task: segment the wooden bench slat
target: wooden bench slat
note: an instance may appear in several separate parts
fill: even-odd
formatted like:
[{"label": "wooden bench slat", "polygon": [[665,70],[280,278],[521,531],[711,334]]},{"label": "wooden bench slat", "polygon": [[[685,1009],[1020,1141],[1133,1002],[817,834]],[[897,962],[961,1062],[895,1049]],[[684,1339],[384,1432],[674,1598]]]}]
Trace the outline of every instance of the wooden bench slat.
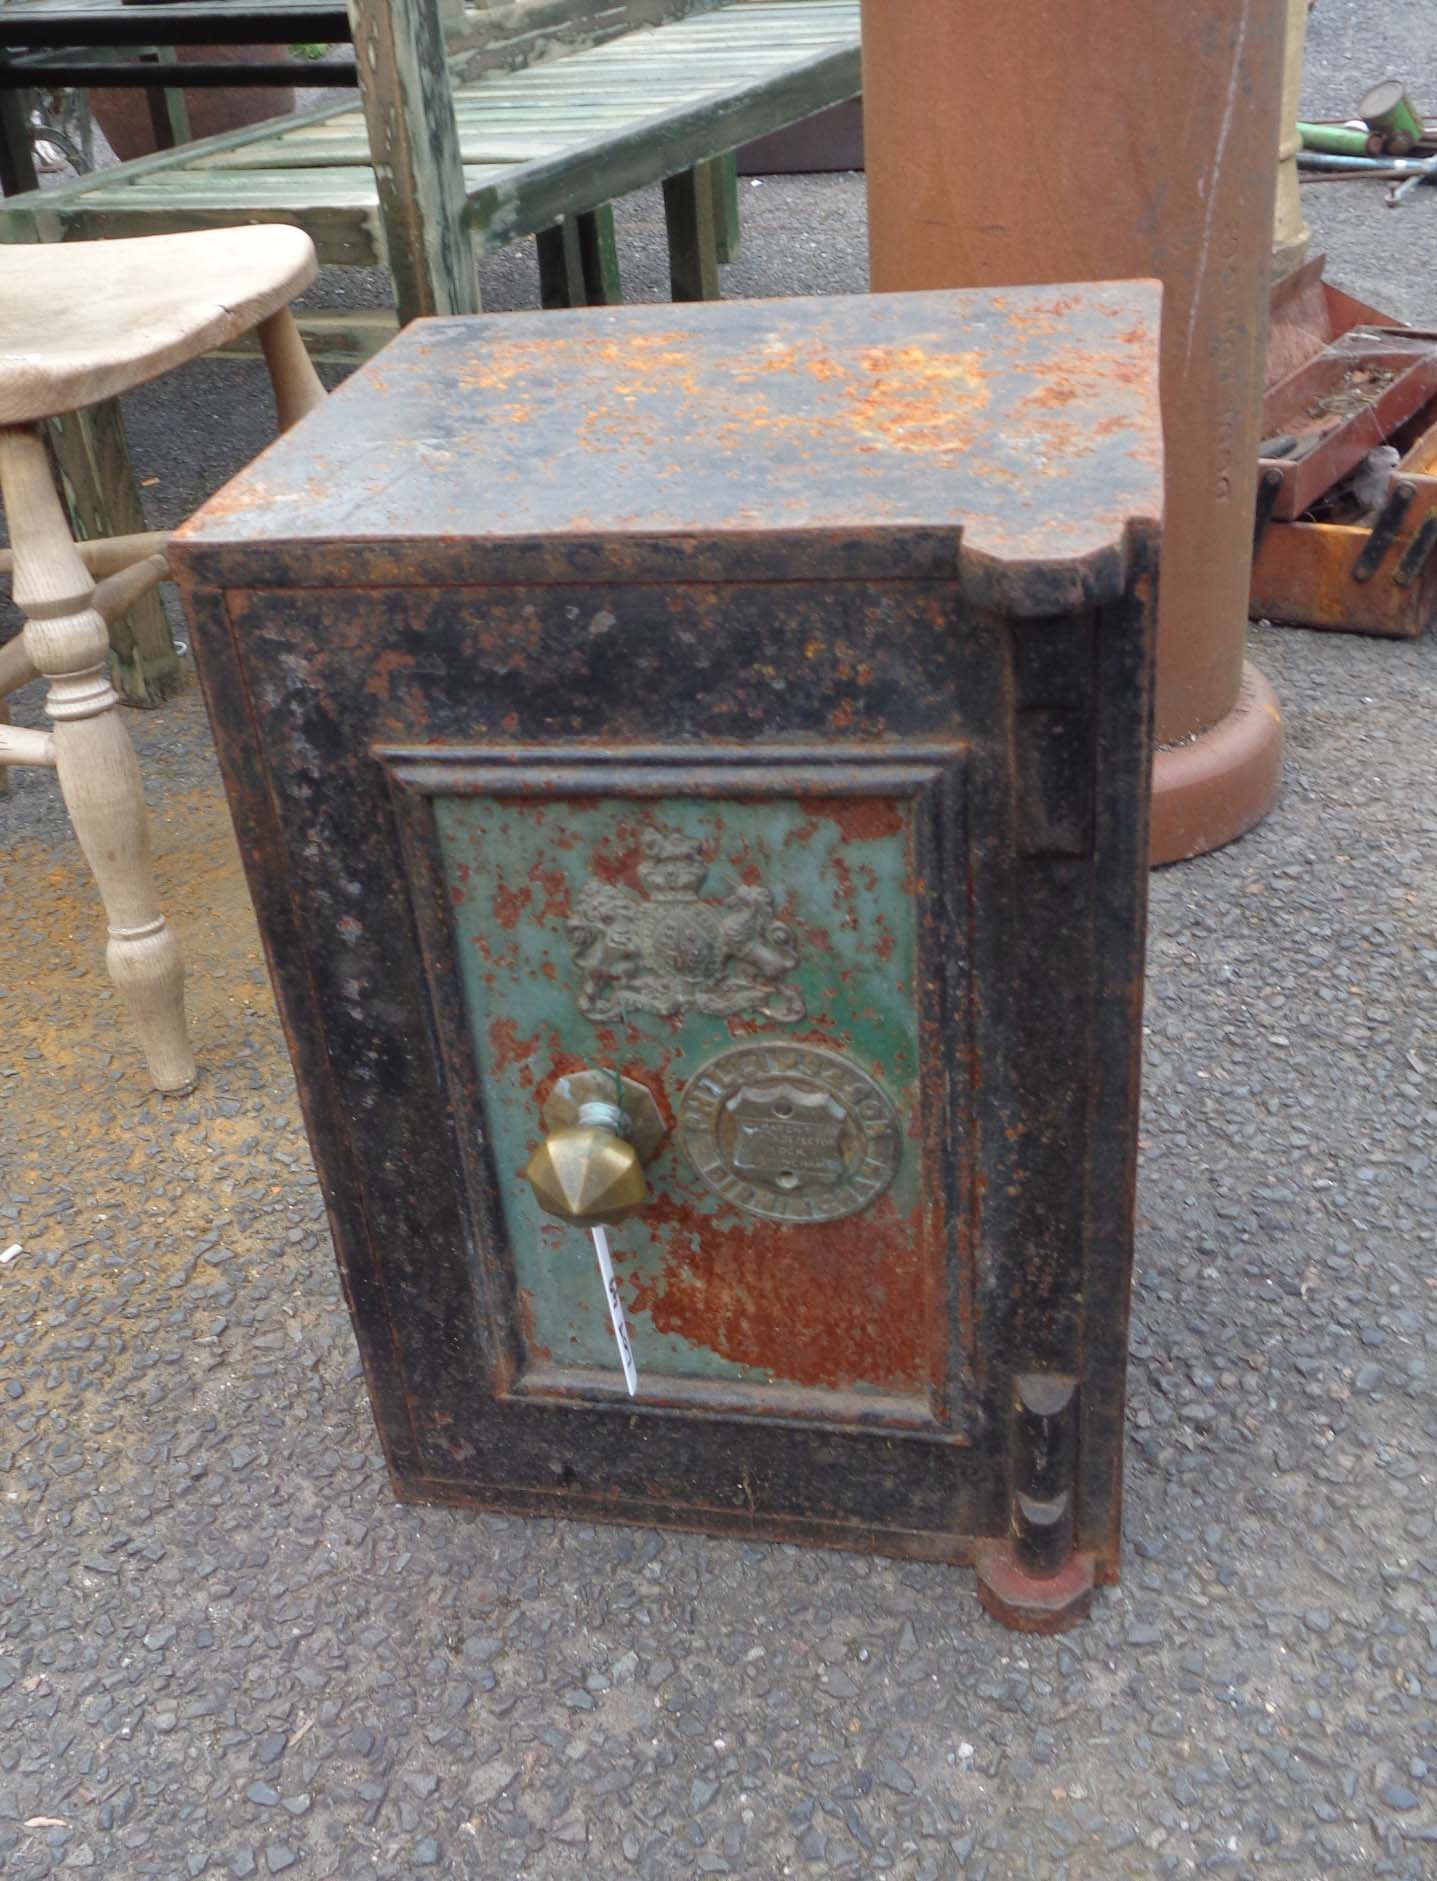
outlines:
[{"label": "wooden bench slat", "polygon": [[691,105],[645,117],[620,133],[500,172],[492,182],[471,195],[471,226],[482,249],[500,247],[558,218],[632,192],[654,180],[654,149],[661,149],[664,174],[675,175],[718,151],[732,148],[860,92],[861,84],[860,50],[856,45],[820,56],[785,72],[778,82],[766,80],[735,91],[707,95]]},{"label": "wooden bench slat", "polygon": [[[370,267],[384,264],[386,253],[374,174],[365,166],[323,170],[225,173],[172,170],[126,183],[99,184],[78,196],[48,205],[35,218],[38,239],[63,239],[69,234],[93,238],[154,234],[189,229],[244,226],[254,221],[281,222],[307,230],[324,265]],[[465,166],[465,188],[471,192],[504,173],[505,166]]]},{"label": "wooden bench slat", "polygon": [[[674,35],[714,26],[722,16],[705,15],[648,34],[628,36],[623,42],[591,48],[502,79],[485,79],[455,90],[455,111],[462,160],[467,163],[524,163],[557,154],[591,137],[596,127],[610,133],[717,90],[739,77],[751,82],[769,70],[802,65],[808,55],[788,42],[775,46],[770,37],[757,36],[755,52],[717,59],[708,54],[677,59],[669,49]],[[362,112],[351,108],[325,120],[279,134],[241,149],[200,159],[196,167],[242,170],[369,163],[368,139]],[[745,8],[746,12],[786,18],[813,5],[812,0],[786,6]],[[663,40],[659,57],[621,57],[622,46],[642,42],[648,48]],[[853,21],[850,4],[823,10]],[[824,42],[832,32],[789,35]]]},{"label": "wooden bench slat", "polygon": [[226,188],[212,193],[168,191],[138,192],[132,197],[119,193],[87,202],[82,217],[73,207],[53,214],[33,215],[34,239],[63,240],[71,233],[89,240],[213,228],[232,228],[252,222],[281,223],[303,228],[313,241],[321,263],[336,266],[369,267],[383,264],[385,252],[376,196],[367,203],[326,200],[301,201],[291,189],[281,197],[263,197],[246,203],[237,190]]},{"label": "wooden bench slat", "polygon": [[[238,172],[178,170],[132,182],[108,186],[100,182],[82,196],[89,207],[132,208],[142,203],[163,201],[168,197],[190,201],[218,200],[224,193],[253,202],[278,200],[287,195],[302,207],[313,205],[373,207],[379,201],[374,175],[358,165],[329,168],[236,171]],[[511,165],[464,165],[465,186],[477,189],[506,174]]]},{"label": "wooden bench slat", "polygon": [[[753,43],[717,44],[713,42],[685,47],[671,45],[636,47],[625,40],[553,66],[534,67],[535,83],[581,74],[608,76],[617,71],[660,68],[666,66],[700,68],[705,64],[732,64],[756,60],[763,64],[780,65],[808,51],[836,43],[839,36],[824,33],[777,47],[757,37]],[[481,78],[455,88],[457,92],[483,89],[487,81]]]}]

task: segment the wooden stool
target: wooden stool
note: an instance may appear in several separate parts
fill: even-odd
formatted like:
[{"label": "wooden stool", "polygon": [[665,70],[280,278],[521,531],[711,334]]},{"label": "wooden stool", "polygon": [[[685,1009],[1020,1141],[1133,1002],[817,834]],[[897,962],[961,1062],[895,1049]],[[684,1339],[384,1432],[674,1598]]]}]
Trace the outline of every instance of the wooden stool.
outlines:
[{"label": "wooden stool", "polygon": [[287,306],[318,272],[310,237],[288,226],[260,226],[134,239],[0,247],[0,490],[12,545],[0,568],[13,572],[13,599],[26,617],[23,634],[0,649],[0,700],[38,674],[47,678],[51,732],[0,725],[0,764],[31,763],[54,767],[74,829],[100,890],[108,920],[107,969],[132,1010],[153,1083],[160,1092],[179,1094],[193,1087],[196,1068],[186,1029],[180,949],[157,904],[140,771],[108,672],[108,618],[123,612],[167,575],[164,533],[75,543],[55,487],[41,430],[43,422],[109,399],[258,327],[283,429],[323,400],[324,393]]}]

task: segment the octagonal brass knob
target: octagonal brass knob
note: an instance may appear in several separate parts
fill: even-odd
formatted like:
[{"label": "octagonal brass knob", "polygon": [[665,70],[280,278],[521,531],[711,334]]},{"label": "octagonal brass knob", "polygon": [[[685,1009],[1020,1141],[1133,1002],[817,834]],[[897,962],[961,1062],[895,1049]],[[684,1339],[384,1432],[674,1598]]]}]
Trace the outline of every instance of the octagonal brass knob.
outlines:
[{"label": "octagonal brass knob", "polygon": [[612,1072],[585,1071],[560,1079],[546,1101],[542,1115],[549,1134],[530,1159],[525,1172],[540,1208],[580,1227],[620,1222],[641,1209],[649,1196],[642,1164],[653,1155],[665,1132],[662,1118],[650,1093],[630,1079],[616,1080]]}]

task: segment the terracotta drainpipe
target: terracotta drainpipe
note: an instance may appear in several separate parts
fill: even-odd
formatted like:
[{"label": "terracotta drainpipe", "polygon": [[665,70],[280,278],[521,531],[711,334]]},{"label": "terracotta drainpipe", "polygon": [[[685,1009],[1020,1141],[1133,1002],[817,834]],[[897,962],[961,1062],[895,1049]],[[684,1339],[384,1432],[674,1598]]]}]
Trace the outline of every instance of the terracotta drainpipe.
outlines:
[{"label": "terracotta drainpipe", "polygon": [[864,90],[872,287],[876,291],[1157,276],[1165,285],[1163,388],[1167,459],[1167,503],[1159,626],[1152,857],[1156,863],[1207,852],[1245,833],[1273,803],[1282,773],[1282,724],[1272,687],[1244,657],[1260,422],[1286,0],[1198,0],[1198,5],[1155,5],[1149,0],[863,0]]}]

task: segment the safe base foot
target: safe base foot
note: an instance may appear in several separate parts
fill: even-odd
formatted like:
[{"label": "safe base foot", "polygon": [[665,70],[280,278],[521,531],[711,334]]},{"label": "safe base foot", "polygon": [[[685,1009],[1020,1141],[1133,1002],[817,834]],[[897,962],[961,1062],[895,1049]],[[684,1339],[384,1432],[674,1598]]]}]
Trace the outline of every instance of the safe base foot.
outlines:
[{"label": "safe base foot", "polygon": [[1068,1630],[1088,1616],[1095,1582],[1094,1556],[1075,1551],[1055,1573],[1035,1577],[1019,1565],[1011,1540],[983,1542],[978,1550],[974,1561],[979,1599],[988,1614],[1013,1630],[1038,1634],[1054,1634]]}]

